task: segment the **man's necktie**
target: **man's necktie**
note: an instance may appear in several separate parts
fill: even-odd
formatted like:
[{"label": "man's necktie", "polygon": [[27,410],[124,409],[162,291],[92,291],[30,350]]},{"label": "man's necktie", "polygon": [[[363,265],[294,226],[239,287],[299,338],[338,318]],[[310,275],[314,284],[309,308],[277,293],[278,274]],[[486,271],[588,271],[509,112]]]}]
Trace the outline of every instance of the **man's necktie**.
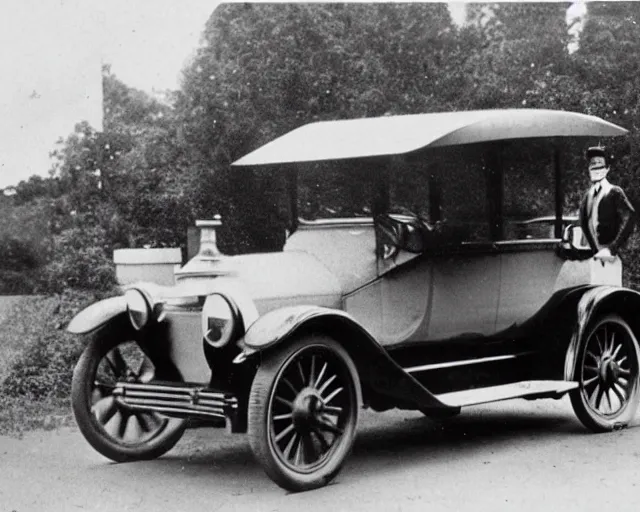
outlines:
[{"label": "man's necktie", "polygon": [[592,235],[598,245],[597,231],[598,219],[597,204],[596,200],[601,189],[601,184],[597,183],[599,184],[594,185],[593,192],[590,203],[589,208],[590,225],[591,229]]}]

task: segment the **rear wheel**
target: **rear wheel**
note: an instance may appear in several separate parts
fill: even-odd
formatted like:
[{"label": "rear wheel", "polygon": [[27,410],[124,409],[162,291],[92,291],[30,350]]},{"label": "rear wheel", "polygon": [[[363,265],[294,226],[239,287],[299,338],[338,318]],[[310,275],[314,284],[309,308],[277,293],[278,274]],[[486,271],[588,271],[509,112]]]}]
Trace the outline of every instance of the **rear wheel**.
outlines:
[{"label": "rear wheel", "polygon": [[155,378],[155,367],[134,340],[132,330],[115,322],[98,330],[91,338],[77,364],[73,374],[71,399],[73,412],[80,430],[89,443],[101,454],[114,461],[119,462],[152,459],[160,456],[172,448],[180,439],[185,429],[186,421],[167,417],[157,413],[133,411],[119,404],[112,393],[118,381],[135,382],[148,382]]},{"label": "rear wheel", "polygon": [[268,475],[280,486],[291,491],[304,491],[325,485],[336,476],[351,448],[355,435],[358,413],[359,381],[355,366],[346,351],[334,340],[321,336],[310,336],[301,339],[266,357],[258,369],[250,393],[248,424],[248,432],[252,450]]},{"label": "rear wheel", "polygon": [[626,426],[635,416],[638,407],[639,387],[640,350],[637,339],[626,321],[617,315],[608,315],[599,319],[582,342],[578,356],[574,379],[581,385],[570,393],[572,405],[577,416],[585,426],[595,432],[603,432]]}]

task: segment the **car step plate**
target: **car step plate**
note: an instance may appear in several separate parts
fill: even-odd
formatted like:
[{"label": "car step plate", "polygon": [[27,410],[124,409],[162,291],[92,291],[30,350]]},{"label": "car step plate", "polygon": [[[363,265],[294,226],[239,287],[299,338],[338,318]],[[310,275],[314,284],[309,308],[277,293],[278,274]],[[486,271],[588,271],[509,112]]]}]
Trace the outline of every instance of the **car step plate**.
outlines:
[{"label": "car step plate", "polygon": [[459,407],[505,400],[516,398],[531,398],[536,397],[543,398],[547,397],[552,398],[558,397],[573,389],[578,388],[578,382],[568,381],[521,381],[521,382],[489,387],[459,391],[436,395],[439,400],[448,406]]}]

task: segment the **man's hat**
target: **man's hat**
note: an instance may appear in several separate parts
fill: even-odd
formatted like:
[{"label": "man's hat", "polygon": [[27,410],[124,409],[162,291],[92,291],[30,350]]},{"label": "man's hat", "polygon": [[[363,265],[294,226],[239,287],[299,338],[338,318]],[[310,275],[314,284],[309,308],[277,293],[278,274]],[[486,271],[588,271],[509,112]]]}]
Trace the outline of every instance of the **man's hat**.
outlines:
[{"label": "man's hat", "polygon": [[[606,153],[606,148],[602,146],[596,146],[587,148],[586,157],[589,164],[589,168],[594,168],[608,167],[609,163],[609,159]],[[592,159],[597,159],[593,162]]]}]

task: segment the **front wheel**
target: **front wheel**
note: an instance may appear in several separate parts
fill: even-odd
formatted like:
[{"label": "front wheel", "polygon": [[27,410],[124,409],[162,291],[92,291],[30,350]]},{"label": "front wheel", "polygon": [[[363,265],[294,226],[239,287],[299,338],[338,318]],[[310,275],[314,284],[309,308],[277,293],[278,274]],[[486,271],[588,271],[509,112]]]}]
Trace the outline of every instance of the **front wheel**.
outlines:
[{"label": "front wheel", "polygon": [[99,453],[116,462],[122,462],[153,459],[162,455],[174,446],[184,433],[186,421],[167,417],[153,412],[135,412],[119,404],[112,393],[118,381],[135,382],[148,382],[155,377],[155,368],[136,342],[131,328],[115,321],[110,325],[104,326],[92,336],[77,364],[73,374],[71,395],[72,407],[79,429],[87,440]]},{"label": "front wheel", "polygon": [[327,484],[337,475],[352,446],[356,430],[359,402],[359,380],[355,365],[345,350],[335,340],[322,336],[307,336],[265,357],[258,369],[251,389],[248,413],[248,432],[252,450],[268,475],[280,486],[291,491],[302,491],[317,488]]},{"label": "front wheel", "polygon": [[634,419],[638,407],[639,391],[640,348],[633,332],[625,320],[617,315],[608,315],[599,319],[582,342],[579,350],[574,379],[580,383],[579,387],[570,393],[571,402],[577,416],[586,427],[595,432],[604,432],[623,427]]}]

